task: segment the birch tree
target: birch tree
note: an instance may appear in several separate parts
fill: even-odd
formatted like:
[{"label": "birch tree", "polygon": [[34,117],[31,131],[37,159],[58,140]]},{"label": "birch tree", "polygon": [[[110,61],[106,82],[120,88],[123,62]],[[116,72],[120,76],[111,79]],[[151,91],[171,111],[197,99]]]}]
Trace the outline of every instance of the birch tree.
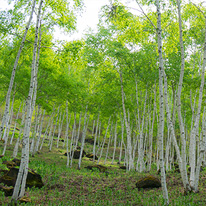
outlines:
[{"label": "birch tree", "polygon": [[7,124],[9,115],[10,99],[13,86],[15,77],[15,75],[18,64],[19,59],[24,46],[28,30],[30,26],[32,20],[35,7],[36,3],[36,0],[33,0],[32,2],[32,6],[30,16],[28,22],[26,26],[22,40],[17,54],[13,68],[11,77],[9,86],[6,97],[6,104],[3,117],[1,124],[0,131],[0,139],[2,139],[2,135],[3,129],[5,124]]},{"label": "birch tree", "polygon": [[160,5],[159,0],[156,0],[157,16],[157,30],[158,44],[159,62],[159,106],[160,110],[159,121],[159,127],[160,133],[159,131],[160,137],[160,150],[161,176],[161,182],[163,190],[163,196],[165,200],[166,203],[169,204],[168,193],[166,185],[166,181],[164,163],[164,152],[163,148],[164,126],[164,107],[163,88],[163,79],[164,69],[163,65],[162,48],[162,39],[161,34],[162,36],[161,21],[161,16]]},{"label": "birch tree", "polygon": [[35,77],[35,71],[36,61],[37,49],[38,37],[40,18],[42,5],[44,0],[40,0],[39,5],[37,19],[35,33],[35,39],[33,53],[33,57],[31,73],[31,79],[29,92],[26,104],[27,112],[26,118],[22,143],[22,151],[21,162],[19,170],[14,189],[12,197],[11,202],[14,202],[16,204],[18,198],[23,196],[25,192],[26,181],[28,172],[29,154],[29,137],[31,122],[32,111],[32,107],[31,103],[32,103],[33,92]]}]

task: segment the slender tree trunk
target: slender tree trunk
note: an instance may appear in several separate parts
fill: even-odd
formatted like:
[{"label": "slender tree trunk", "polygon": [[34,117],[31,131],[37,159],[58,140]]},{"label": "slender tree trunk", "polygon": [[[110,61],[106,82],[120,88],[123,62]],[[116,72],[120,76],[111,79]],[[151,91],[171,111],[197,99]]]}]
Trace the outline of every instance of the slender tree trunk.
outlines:
[{"label": "slender tree trunk", "polygon": [[59,128],[57,142],[57,149],[59,146],[59,139],[61,135],[62,128],[64,120],[65,113],[63,113],[63,115],[62,120],[60,117],[61,122],[59,122]]},{"label": "slender tree trunk", "polygon": [[32,142],[30,148],[30,152],[32,155],[33,156],[34,151],[34,147],[37,131],[37,130],[39,122],[39,117],[40,113],[39,109],[41,107],[38,107],[38,109],[35,110],[35,117],[33,125],[34,123],[33,127],[32,132]]},{"label": "slender tree trunk", "polygon": [[132,151],[131,138],[131,134],[130,125],[127,118],[125,106],[124,96],[123,83],[122,77],[122,73],[120,70],[119,72],[121,84],[121,88],[122,100],[122,104],[124,117],[124,121],[126,126],[127,136],[127,146],[128,150],[127,148],[129,159],[129,165],[128,169],[130,170],[134,169],[134,166],[132,156]]},{"label": "slender tree trunk", "polygon": [[104,164],[106,164],[106,162],[108,155],[110,144],[111,139],[113,130],[113,122],[111,122],[111,128],[108,142],[107,149],[105,157]]},{"label": "slender tree trunk", "polygon": [[27,112],[27,113],[24,130],[22,145],[22,151],[21,162],[17,178],[12,197],[12,202],[16,203],[18,198],[23,196],[25,192],[26,181],[28,172],[29,154],[29,136],[31,123],[32,111],[32,104],[31,106],[32,101],[34,84],[35,78],[36,54],[38,39],[38,34],[40,18],[42,4],[44,0],[41,0],[39,4],[36,26],[35,35],[35,40],[33,53],[33,57],[31,75],[31,79],[29,93],[26,104]]},{"label": "slender tree trunk", "polygon": [[68,103],[66,100],[66,126],[65,139],[66,143],[67,157],[67,167],[70,165],[68,163],[69,159],[68,161],[69,156],[68,145],[69,144],[68,141],[69,143],[68,138],[68,134],[69,126],[71,118],[71,114],[70,113],[70,117],[68,121]]},{"label": "slender tree trunk", "polygon": [[182,26],[181,15],[180,6],[180,2],[181,1],[177,0],[178,11],[179,25],[179,33],[181,53],[181,70],[179,80],[177,96],[177,106],[178,116],[180,128],[181,137],[182,145],[182,168],[185,181],[186,185],[184,186],[185,192],[186,193],[189,191],[191,191],[191,189],[188,183],[187,179],[188,179],[187,175],[186,164],[186,150],[185,133],[184,126],[182,117],[181,108],[181,95],[183,80],[185,63],[185,59],[184,54],[185,56],[183,41]]},{"label": "slender tree trunk", "polygon": [[45,138],[48,134],[48,130],[51,124],[54,117],[54,109],[53,112],[50,117],[49,120],[48,124],[47,125],[46,130],[43,137],[42,142],[40,146],[40,151],[42,149]]},{"label": "slender tree trunk", "polygon": [[93,123],[92,136],[94,135],[95,124],[95,120],[94,119]]},{"label": "slender tree trunk", "polygon": [[58,120],[59,113],[60,105],[58,108],[56,119],[55,125],[53,131],[53,133],[51,139],[49,151],[51,151],[53,143],[53,139],[54,137],[57,124]]},{"label": "slender tree trunk", "polygon": [[78,164],[78,168],[80,171],[81,165],[82,156],[83,152],[84,146],[86,134],[87,128],[89,121],[89,114],[88,116],[88,120],[87,117],[87,105],[86,108],[84,119],[84,124],[82,137],[81,148],[79,160]]},{"label": "slender tree trunk", "polygon": [[15,124],[13,130],[12,136],[10,142],[10,146],[12,144],[15,133],[17,121],[19,117],[20,110],[21,108],[22,103],[21,101],[18,112],[17,113]]},{"label": "slender tree trunk", "polygon": [[[205,75],[206,56],[206,15],[205,17],[205,34],[204,51],[203,64],[202,68],[201,83],[199,92],[199,96],[197,113],[194,125],[191,136],[191,141],[193,140],[195,143],[196,139],[196,134],[200,133],[199,132],[199,126],[200,116],[202,104],[202,99],[204,86],[205,82],[204,83],[205,78],[204,73]],[[203,139],[200,140],[201,142],[200,158],[199,156],[198,161],[197,169],[196,166],[196,159],[193,157],[191,161],[191,168],[190,181],[190,185],[192,189],[196,192],[198,191],[198,183],[200,166],[203,160],[204,148],[202,145],[202,144],[206,144],[204,142],[204,136]],[[193,148],[193,151],[191,151],[194,155],[195,156],[196,152],[196,148]],[[196,169],[196,175],[195,174],[195,167]],[[196,178],[196,182],[195,180]]]},{"label": "slender tree trunk", "polygon": [[137,162],[136,170],[141,172],[145,169],[144,160],[143,161],[144,155],[144,150],[143,145],[144,141],[143,143],[144,139],[143,140],[144,136],[143,134],[144,126],[144,120],[146,108],[147,96],[147,89],[145,95],[144,108],[142,120],[142,124],[141,127],[142,125],[140,132],[140,138],[138,154],[138,158],[139,162]]},{"label": "slender tree trunk", "polygon": [[99,162],[101,158],[104,146],[107,134],[110,124],[111,115],[108,121],[108,123],[105,134],[102,145],[99,157],[97,162],[99,165]]},{"label": "slender tree trunk", "polygon": [[156,105],[156,85],[155,83],[154,94],[154,102],[153,111],[152,122],[151,129],[149,131],[149,160],[148,169],[150,172],[151,168],[152,161],[153,147],[153,131],[155,119]]},{"label": "slender tree trunk", "polygon": [[117,134],[117,121],[115,127],[114,141],[114,149],[113,154],[112,163],[110,164],[113,164],[115,157],[116,148]]},{"label": "slender tree trunk", "polygon": [[18,152],[19,143],[23,129],[25,120],[26,110],[26,104],[23,108],[22,113],[22,117],[20,129],[18,137],[14,148],[13,155],[14,158],[17,156]]},{"label": "slender tree trunk", "polygon": [[93,162],[95,162],[95,151],[97,136],[98,130],[99,126],[98,128],[99,124],[99,113],[98,115],[97,122],[95,134],[94,140],[93,151]]},{"label": "slender tree trunk", "polygon": [[9,119],[8,123],[7,123],[5,128],[3,137],[4,141],[4,147],[2,155],[3,155],[4,157],[7,146],[7,144],[9,136],[10,127],[12,122],[13,116],[13,110],[15,95],[15,94],[14,92],[12,102],[10,116],[9,114]]},{"label": "slender tree trunk", "polygon": [[164,131],[164,107],[163,88],[163,79],[164,69],[163,65],[162,48],[162,40],[161,33],[162,35],[161,22],[161,16],[159,0],[156,0],[157,13],[158,17],[157,22],[157,28],[158,44],[159,62],[159,107],[160,111],[159,122],[159,130],[160,137],[159,135],[160,149],[160,159],[161,177],[161,181],[163,194],[163,198],[164,198],[166,203],[169,204],[168,193],[166,185],[166,181],[164,163],[164,151],[163,147]]},{"label": "slender tree trunk", "polygon": [[2,133],[4,126],[4,124],[8,121],[9,113],[10,102],[11,92],[13,87],[15,75],[18,63],[22,50],[23,49],[27,34],[30,24],[31,23],[34,11],[36,2],[36,0],[33,0],[32,5],[30,16],[27,24],[25,30],[20,46],[20,47],[17,54],[14,65],[12,72],[12,73],[8,90],[6,97],[6,104],[3,117],[1,124],[0,131],[0,140],[2,137]]},{"label": "slender tree trunk", "polygon": [[[72,131],[72,135],[70,145],[70,149],[69,156],[67,156],[67,167],[68,167],[70,163],[70,167],[72,167],[72,163],[74,152],[74,143],[72,142],[76,141],[74,139],[75,132],[76,122],[76,113],[74,113],[74,122]],[[71,159],[71,164],[70,162]]]},{"label": "slender tree trunk", "polygon": [[76,139],[75,148],[76,149],[78,144],[80,132],[81,126],[81,118],[82,114],[80,111],[79,122],[78,131]]},{"label": "slender tree trunk", "polygon": [[122,153],[122,147],[123,143],[124,139],[123,141],[124,135],[124,120],[125,119],[121,118],[121,127],[122,131],[121,140],[120,150],[119,161],[119,165],[121,163]]},{"label": "slender tree trunk", "polygon": [[40,128],[39,131],[36,144],[35,146],[34,155],[37,151],[38,153],[39,147],[39,145],[41,137],[43,124],[45,114],[45,110],[44,109],[43,114],[41,120]]}]

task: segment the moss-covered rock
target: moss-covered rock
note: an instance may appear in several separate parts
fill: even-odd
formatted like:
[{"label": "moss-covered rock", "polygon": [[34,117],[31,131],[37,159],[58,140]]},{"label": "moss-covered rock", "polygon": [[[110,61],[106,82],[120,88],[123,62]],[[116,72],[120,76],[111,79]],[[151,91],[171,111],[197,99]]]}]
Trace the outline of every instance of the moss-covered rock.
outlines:
[{"label": "moss-covered rock", "polygon": [[136,186],[138,188],[157,188],[161,187],[161,181],[156,177],[152,175],[148,175],[148,176],[142,178],[137,181]]},{"label": "moss-covered rock", "polygon": [[174,162],[174,167],[175,169],[179,169],[179,164],[176,162]]},{"label": "moss-covered rock", "polygon": [[6,168],[10,168],[9,169],[14,167],[17,166],[15,162],[11,161],[3,161],[2,164],[4,164],[8,167]]},{"label": "moss-covered rock", "polygon": [[63,139],[59,139],[60,142],[64,142],[66,140]]},{"label": "moss-covered rock", "polygon": [[[94,155],[92,154],[86,154],[86,157],[92,159],[94,158]],[[98,160],[98,158],[95,154],[95,160]]]},{"label": "moss-covered rock", "polygon": [[97,169],[101,172],[106,172],[108,168],[104,166],[100,165],[91,165],[84,168],[91,170],[94,170],[95,167]]},{"label": "moss-covered rock", "polygon": [[[85,139],[85,143],[92,144],[90,145],[94,145],[94,139],[90,138],[86,138],[88,139]],[[97,143],[96,144],[97,146]]]},{"label": "moss-covered rock", "polygon": [[5,140],[1,139],[0,138],[0,142],[5,143]]},{"label": "moss-covered rock", "polygon": [[26,203],[31,202],[31,198],[30,198],[26,196],[25,196],[21,198],[20,197],[19,202],[24,203]]},{"label": "moss-covered rock", "polygon": [[126,170],[126,166],[121,166],[118,168],[125,170]]},{"label": "moss-covered rock", "polygon": [[5,196],[12,196],[14,187],[9,187],[1,185],[0,186],[0,190],[4,191]]},{"label": "moss-covered rock", "polygon": [[[79,159],[81,150],[75,150],[73,155],[73,159]],[[87,154],[86,153],[83,149],[82,157],[83,157]],[[67,152],[63,155],[67,156]],[[70,155],[70,154],[69,153],[69,155]]]},{"label": "moss-covered rock", "polygon": [[21,160],[16,158],[15,158],[11,161],[13,162],[18,166],[20,166]]},{"label": "moss-covered rock", "polygon": [[[161,169],[158,169],[157,171],[157,175],[160,175],[161,173]],[[166,169],[165,171],[165,175],[167,173]]]},{"label": "moss-covered rock", "polygon": [[[36,187],[40,188],[43,187],[44,184],[43,184],[41,176],[33,171],[30,170],[29,169],[27,178],[26,183],[26,187]],[[9,186],[14,186],[16,181],[19,170],[18,168],[11,168],[5,175],[0,178],[0,183],[2,183]]]},{"label": "moss-covered rock", "polygon": [[2,176],[8,172],[8,170],[2,169],[0,169],[0,176]]}]

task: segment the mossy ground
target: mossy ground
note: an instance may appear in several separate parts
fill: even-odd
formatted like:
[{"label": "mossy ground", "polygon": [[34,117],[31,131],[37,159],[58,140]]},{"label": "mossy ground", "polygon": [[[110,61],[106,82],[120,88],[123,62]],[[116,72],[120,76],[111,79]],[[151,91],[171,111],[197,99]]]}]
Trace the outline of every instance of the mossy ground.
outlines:
[{"label": "mossy ground", "polygon": [[[108,173],[99,172],[98,169],[91,171],[84,168],[89,165],[93,165],[93,162],[88,158],[84,157],[82,160],[81,170],[77,169],[78,160],[73,160],[72,168],[66,167],[67,158],[64,154],[66,150],[62,148],[62,141],[57,149],[55,142],[51,152],[50,153],[46,142],[41,151],[33,157],[30,157],[29,167],[41,175],[45,186],[40,189],[37,188],[27,189],[26,195],[30,197],[33,203],[27,203],[27,205],[53,205],[57,206],[74,205],[86,205],[90,206],[105,205],[111,206],[115,205],[150,206],[155,206],[164,205],[161,188],[147,189],[138,190],[135,186],[136,181],[141,177],[143,177],[149,174],[153,174],[158,177],[155,165],[150,173],[127,172],[124,170],[119,169],[119,165],[117,164],[117,160],[111,165],[112,160],[108,159],[105,165],[104,164],[104,155],[100,163],[101,164],[108,167]],[[167,172],[167,183],[170,205],[177,205],[181,206],[186,205],[206,205],[206,169],[201,173],[200,180],[199,193],[194,194],[194,193],[184,196],[182,181],[179,173]],[[7,205],[10,201],[11,197],[5,197],[3,192],[0,191],[0,205]],[[6,152],[6,158],[9,160],[13,151],[13,146],[8,146],[8,150]],[[92,152],[92,146],[86,143],[85,148],[85,152]],[[111,148],[109,156],[111,159],[113,150]],[[0,144],[1,149],[4,144]],[[116,157],[118,160],[118,152]],[[97,164],[96,160],[94,164]]]}]

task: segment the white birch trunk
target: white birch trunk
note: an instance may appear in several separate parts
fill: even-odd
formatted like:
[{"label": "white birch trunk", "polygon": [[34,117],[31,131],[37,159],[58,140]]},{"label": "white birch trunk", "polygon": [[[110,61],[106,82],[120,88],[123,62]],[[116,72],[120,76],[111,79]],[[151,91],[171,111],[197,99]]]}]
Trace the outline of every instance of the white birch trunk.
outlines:
[{"label": "white birch trunk", "polygon": [[36,134],[37,127],[38,123],[39,115],[39,109],[38,111],[39,107],[37,110],[35,108],[35,117],[33,125],[34,124],[33,126],[32,133],[31,137],[32,135],[32,140],[30,148],[30,153],[33,154],[34,149],[34,145]]},{"label": "white birch trunk", "polygon": [[87,128],[89,121],[89,114],[88,116],[88,120],[87,117],[87,105],[86,108],[84,119],[84,124],[82,137],[81,148],[79,160],[78,164],[78,168],[80,171],[81,165],[82,156],[83,152],[84,146],[86,134]]},{"label": "white birch trunk", "polygon": [[34,153],[38,152],[39,149],[39,145],[41,137],[43,124],[45,114],[45,110],[44,109],[43,114],[41,120],[40,127],[38,135],[37,140],[35,147]]},{"label": "white birch trunk", "polygon": [[47,125],[46,130],[43,137],[40,147],[40,151],[42,149],[45,138],[48,134],[48,130],[51,124],[53,118],[54,118],[53,114],[54,116],[54,110],[49,119],[49,121]]},{"label": "white birch trunk", "polygon": [[94,135],[95,124],[95,120],[94,119],[93,123],[92,136]]},{"label": "white birch trunk", "polygon": [[101,130],[101,120],[99,126],[98,139],[97,143],[98,141],[98,148],[100,146],[100,142]]},{"label": "white birch trunk", "polygon": [[101,149],[99,157],[97,162],[99,165],[99,162],[101,158],[104,146],[107,134],[110,124],[111,115],[108,121],[108,124],[106,130],[105,135],[103,140]]},{"label": "white birch trunk", "polygon": [[129,159],[128,158],[129,162],[129,168],[128,166],[129,171],[135,168],[134,167],[132,156],[132,152],[131,137],[131,132],[129,123],[127,118],[125,106],[124,95],[123,84],[122,75],[121,71],[119,71],[121,86],[122,102],[123,111],[125,124],[127,133],[127,146],[128,150],[127,148]]},{"label": "white birch trunk", "polygon": [[115,157],[116,148],[117,134],[117,121],[115,127],[114,141],[114,149],[113,154],[112,163],[110,164],[113,164]]},{"label": "white birch trunk", "polygon": [[162,48],[162,40],[161,33],[162,35],[161,22],[161,16],[159,0],[156,0],[157,14],[158,15],[157,22],[157,30],[158,44],[159,62],[159,107],[160,111],[159,122],[159,130],[160,137],[159,135],[160,149],[160,160],[161,176],[161,180],[163,195],[163,197],[167,205],[169,204],[168,193],[166,185],[166,181],[164,163],[164,151],[163,147],[164,129],[164,107],[163,88],[163,79],[164,69],[163,65]]},{"label": "white birch trunk", "polygon": [[168,105],[167,88],[167,79],[165,73],[164,74],[164,87],[165,103],[166,107],[167,121],[168,121],[171,133],[171,138],[172,136],[174,146],[176,151],[177,157],[178,162],[182,178],[184,187],[187,192],[189,185],[189,184],[187,176],[187,172],[186,167],[184,170],[183,167],[182,161],[183,163],[182,157],[180,153],[180,151],[175,135],[175,131],[172,119],[171,118],[171,113]]},{"label": "white birch trunk", "polygon": [[[202,68],[201,83],[199,91],[199,96],[197,113],[194,125],[191,136],[191,141],[196,141],[196,134],[199,133],[199,126],[200,116],[202,104],[202,100],[204,85],[205,81],[204,83],[205,78],[204,76],[205,72],[206,58],[206,15],[205,18],[205,34],[204,51],[203,64]],[[201,144],[201,149],[200,156],[198,159],[198,165],[196,173],[197,173],[195,176],[196,160],[194,156],[191,160],[191,167],[190,180],[190,184],[191,188],[195,190],[196,192],[198,189],[199,170],[203,159],[204,149]],[[192,148],[194,149],[191,151],[194,155],[195,157],[196,152],[196,148]],[[201,140],[201,143],[205,145],[204,141]],[[197,179],[196,181],[194,180]],[[204,137],[203,138],[204,140]]]},{"label": "white birch trunk", "polygon": [[14,148],[13,155],[14,158],[17,156],[18,152],[19,143],[23,129],[24,124],[25,120],[26,110],[26,104],[23,108],[22,112],[22,116],[21,125],[18,137]]},{"label": "white birch trunk", "polygon": [[10,142],[10,146],[12,144],[15,133],[17,121],[18,120],[21,107],[22,102],[21,101],[17,114],[15,124],[13,130],[12,136]]},{"label": "white birch trunk", "polygon": [[78,130],[76,138],[75,149],[76,149],[78,144],[80,132],[81,126],[81,118],[82,114],[80,111],[79,121]]},{"label": "white birch trunk", "polygon": [[183,175],[186,177],[183,177],[185,180],[186,185],[184,186],[185,192],[186,193],[191,190],[190,186],[187,183],[187,179],[186,160],[186,147],[185,136],[185,132],[183,120],[181,110],[181,95],[183,80],[185,63],[185,59],[184,55],[185,55],[183,42],[182,27],[181,15],[180,8],[180,2],[181,1],[177,0],[178,11],[179,27],[179,33],[181,53],[181,68],[179,80],[177,96],[177,108],[179,123],[180,127],[180,131],[182,146],[182,165]]},{"label": "white birch trunk", "polygon": [[55,134],[56,126],[57,126],[59,111],[60,107],[59,105],[57,113],[56,120],[54,127],[53,132],[51,139],[49,151],[51,151],[53,143],[53,139]]},{"label": "white birch trunk", "polygon": [[123,141],[124,135],[124,120],[125,119],[121,118],[121,127],[122,131],[121,140],[120,151],[119,160],[119,164],[121,163],[122,153],[122,149],[123,143],[124,139]]},{"label": "white birch trunk", "polygon": [[[192,189],[195,189],[195,177],[196,159],[196,141],[198,141],[198,135],[200,115],[202,103],[202,98],[204,83],[204,70],[206,69],[202,69],[202,73],[201,84],[199,94],[198,109],[196,117],[194,126],[191,133],[191,137],[190,139],[192,147],[190,149],[190,154],[191,152],[190,159],[190,165],[191,169],[190,178],[190,185]],[[206,56],[205,59],[206,61]],[[197,135],[197,139],[196,137]]]},{"label": "white birch trunk", "polygon": [[143,137],[144,139],[143,133],[144,127],[144,123],[145,121],[144,120],[146,108],[147,96],[147,89],[145,95],[144,107],[142,120],[142,124],[141,127],[142,125],[140,132],[140,136],[139,140],[140,139],[138,151],[138,160],[136,168],[137,171],[142,172],[143,172],[144,168],[145,170],[144,159],[143,161],[144,155],[144,150],[143,145],[144,141]]},{"label": "white birch trunk", "polygon": [[17,202],[18,197],[23,197],[25,192],[26,181],[28,172],[29,156],[29,136],[31,123],[32,111],[32,107],[31,103],[32,103],[33,92],[35,77],[36,71],[35,73],[36,59],[36,54],[38,38],[38,34],[40,17],[43,0],[41,0],[39,4],[39,6],[37,18],[35,33],[35,38],[33,54],[32,66],[31,75],[31,79],[29,93],[26,104],[27,112],[27,113],[24,130],[22,145],[22,151],[21,162],[18,174],[11,201]]},{"label": "white birch trunk", "polygon": [[106,164],[106,162],[108,155],[110,144],[111,139],[113,134],[112,135],[113,131],[113,121],[111,124],[111,128],[108,142],[107,149],[105,157],[104,164]]},{"label": "white birch trunk", "polygon": [[156,106],[156,85],[155,83],[154,94],[154,100],[153,113],[152,122],[151,129],[149,131],[149,160],[148,169],[150,172],[151,168],[152,161],[153,147],[153,131],[155,118]]},{"label": "white birch trunk", "polygon": [[[70,145],[70,151],[68,156],[67,157],[67,166],[68,168],[70,163],[70,167],[72,167],[72,163],[74,152],[74,146],[73,146],[75,131],[76,117],[76,112],[74,115],[74,122],[72,131],[72,135]],[[71,159],[71,164],[70,162]]]},{"label": "white birch trunk", "polygon": [[98,131],[99,125],[99,113],[98,115],[97,122],[95,134],[94,140],[93,151],[93,162],[95,162],[95,153],[96,143]]},{"label": "white birch trunk", "polygon": [[62,128],[64,120],[65,113],[63,113],[62,121],[60,117],[61,122],[59,124],[59,128],[57,142],[57,149],[59,146],[59,139],[61,135]]},{"label": "white birch trunk", "polygon": [[24,32],[24,34],[21,42],[20,47],[17,54],[14,65],[12,72],[12,73],[8,90],[6,97],[6,104],[3,117],[1,124],[0,131],[0,139],[2,139],[2,133],[4,126],[5,122],[9,121],[8,120],[9,111],[10,101],[11,92],[13,87],[14,81],[16,70],[18,63],[22,50],[23,49],[27,34],[30,24],[31,23],[34,11],[36,2],[36,0],[33,0],[32,5],[30,16]]},{"label": "white birch trunk", "polygon": [[9,117],[9,120],[7,124],[6,122],[6,126],[4,132],[3,138],[5,142],[4,143],[4,147],[2,155],[3,155],[4,157],[7,146],[7,144],[9,136],[10,126],[12,122],[13,116],[13,109],[15,94],[14,92],[12,102],[11,109]]}]

